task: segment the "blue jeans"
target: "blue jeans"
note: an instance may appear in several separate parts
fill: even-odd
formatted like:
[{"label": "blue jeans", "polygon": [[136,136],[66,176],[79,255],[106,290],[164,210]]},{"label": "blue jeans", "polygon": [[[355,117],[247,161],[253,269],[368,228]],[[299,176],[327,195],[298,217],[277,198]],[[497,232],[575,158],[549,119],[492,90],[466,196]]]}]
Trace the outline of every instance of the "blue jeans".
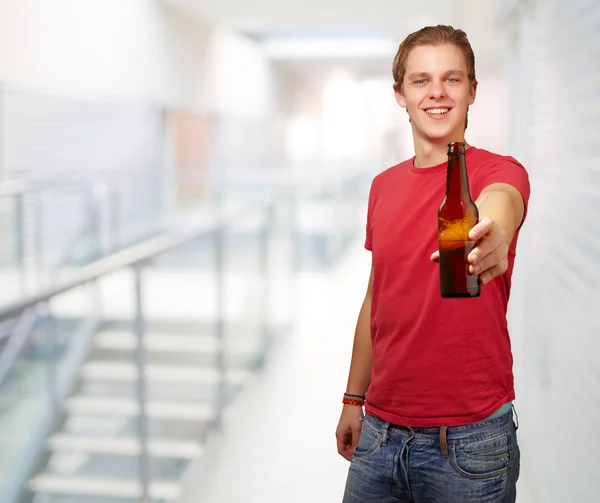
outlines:
[{"label": "blue jeans", "polygon": [[365,416],[358,444],[354,452],[348,475],[343,503],[514,503],[516,499],[516,488],[520,467],[520,453],[517,441],[516,429],[511,410],[502,416],[459,427],[450,427],[445,431],[439,428],[411,428],[392,425],[373,416]]}]

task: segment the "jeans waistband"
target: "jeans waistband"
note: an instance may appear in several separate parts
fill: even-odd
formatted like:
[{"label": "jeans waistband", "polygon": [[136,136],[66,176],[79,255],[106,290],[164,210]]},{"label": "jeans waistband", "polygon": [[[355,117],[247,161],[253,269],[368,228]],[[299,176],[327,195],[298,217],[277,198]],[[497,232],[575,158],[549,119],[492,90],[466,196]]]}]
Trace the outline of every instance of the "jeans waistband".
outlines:
[{"label": "jeans waistband", "polygon": [[[500,416],[493,418],[466,425],[446,428],[447,439],[455,442],[459,442],[463,439],[484,438],[498,434],[503,431],[508,430],[515,426],[513,419],[514,405],[510,411]],[[426,428],[408,427],[391,424],[380,419],[375,416],[367,415],[364,420],[363,427],[372,428],[380,433],[383,429],[386,433],[386,438],[402,437],[409,436],[416,442],[434,443],[439,441],[441,428],[437,427],[433,428]]]}]

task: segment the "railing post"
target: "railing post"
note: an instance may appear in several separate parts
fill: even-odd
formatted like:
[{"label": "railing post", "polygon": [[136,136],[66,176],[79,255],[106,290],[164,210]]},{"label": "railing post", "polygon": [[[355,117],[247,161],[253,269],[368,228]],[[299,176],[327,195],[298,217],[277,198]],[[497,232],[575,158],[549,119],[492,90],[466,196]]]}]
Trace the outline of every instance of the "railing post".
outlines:
[{"label": "railing post", "polygon": [[260,319],[260,326],[262,342],[261,355],[260,360],[262,361],[271,341],[270,304],[271,297],[270,292],[269,258],[270,254],[270,239],[274,222],[275,202],[266,209],[266,216],[260,236],[259,265],[259,275],[260,289],[259,293]]},{"label": "railing post", "polygon": [[226,375],[227,373],[225,355],[226,346],[225,341],[225,235],[225,231],[223,219],[219,213],[219,224],[214,233],[214,241],[215,277],[216,277],[215,292],[216,310],[215,331],[215,335],[217,343],[217,349],[216,362],[218,374],[218,379],[217,398],[216,402],[217,410],[215,421],[217,428],[222,427],[223,414],[223,410],[226,404]]},{"label": "railing post", "polygon": [[119,189],[113,186],[111,193],[110,200],[109,225],[110,229],[109,248],[110,252],[116,252],[120,246],[121,222],[121,198]]},{"label": "railing post", "polygon": [[290,200],[290,227],[292,251],[292,261],[294,272],[299,273],[303,266],[302,253],[302,243],[301,234],[299,228],[299,223],[301,210],[300,205],[300,195],[298,189],[292,189]]},{"label": "railing post", "polygon": [[289,227],[289,234],[292,270],[291,273],[291,285],[290,285],[292,309],[291,318],[292,325],[296,326],[299,316],[299,279],[302,267],[302,251],[301,246],[302,244],[300,232],[298,228],[298,223],[300,211],[300,200],[297,188],[291,190],[289,201],[289,213],[288,217]]},{"label": "railing post", "polygon": [[83,188],[80,193],[82,197],[82,214],[85,215],[86,223],[84,227],[87,231],[87,237],[84,230],[84,238],[89,238],[89,245],[91,249],[91,256],[99,259],[105,256],[108,252],[108,248],[105,244],[102,234],[102,205],[106,197],[106,186],[99,183],[85,188]]},{"label": "railing post", "polygon": [[21,191],[14,196],[15,222],[14,236],[15,240],[15,250],[16,258],[18,263],[20,290],[21,295],[25,295],[27,288],[27,276],[25,258],[25,220],[24,195]]},{"label": "railing post", "polygon": [[32,231],[33,249],[34,275],[38,282],[37,285],[34,281],[32,286],[33,290],[40,290],[46,286],[45,275],[44,239],[43,232],[44,228],[43,223],[43,196],[42,192],[36,192],[35,197],[33,219],[33,227]]},{"label": "railing post", "polygon": [[[57,342],[56,326],[50,309],[49,300],[37,306],[39,317],[43,320],[41,329],[43,341],[47,358],[55,350]],[[48,381],[49,397],[50,403],[52,410],[52,416],[56,417],[57,411],[59,411],[62,404],[59,395],[56,364],[49,357],[46,361]]]},{"label": "railing post", "polygon": [[150,468],[150,461],[148,445],[149,431],[148,423],[147,402],[148,395],[147,391],[146,370],[147,357],[145,344],[146,322],[143,303],[143,263],[138,263],[134,265],[135,282],[135,330],[137,338],[136,355],[136,361],[138,377],[137,384],[138,418],[138,429],[140,445],[139,458],[139,477],[141,489],[140,503],[150,503],[149,486],[151,477]]}]

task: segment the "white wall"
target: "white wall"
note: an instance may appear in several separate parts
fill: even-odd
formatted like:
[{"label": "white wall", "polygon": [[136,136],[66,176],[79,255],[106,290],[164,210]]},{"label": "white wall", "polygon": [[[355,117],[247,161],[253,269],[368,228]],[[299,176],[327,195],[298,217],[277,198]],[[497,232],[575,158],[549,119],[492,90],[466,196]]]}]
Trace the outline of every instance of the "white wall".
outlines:
[{"label": "white wall", "polygon": [[278,166],[274,114],[277,107],[274,92],[274,82],[275,74],[271,64],[258,44],[247,38],[216,27],[211,35],[205,69],[207,91],[206,96],[207,112],[211,117],[211,180],[215,186],[230,182],[251,171]]},{"label": "white wall", "polygon": [[206,72],[208,76],[208,100],[210,110],[217,115],[254,116],[265,115],[273,111],[273,77],[271,64],[259,45],[244,37],[219,29],[215,29],[211,37],[208,54]]},{"label": "white wall", "polygon": [[509,146],[509,120],[510,110],[508,78],[503,68],[498,68],[496,72],[478,72],[477,78],[479,83],[475,103],[469,108],[469,123],[466,135],[467,140],[476,147],[485,149],[505,155],[514,154],[508,150]]},{"label": "white wall", "polygon": [[160,102],[193,102],[197,93],[191,90],[201,83],[197,69],[202,62],[201,54],[208,29],[197,21],[192,21],[172,7],[157,1],[141,0],[111,0],[93,1],[63,0],[6,0],[0,3],[0,79],[40,90],[72,95],[121,97]]},{"label": "white wall", "polygon": [[521,236],[520,269],[514,286],[521,292],[520,334],[522,338],[521,373],[517,388],[521,423],[522,475],[530,481],[538,503],[600,502],[600,465],[598,458],[600,435],[597,424],[600,396],[600,261],[599,216],[600,212],[600,158],[597,133],[600,123],[598,88],[600,73],[597,56],[600,50],[600,6],[596,0],[572,0],[567,7],[561,0],[522,1],[511,17],[514,52],[512,58],[512,138],[516,152],[529,169],[532,188],[528,220]]},{"label": "white wall", "polygon": [[269,111],[272,86],[270,64],[257,45],[250,40],[209,25],[171,2],[155,0],[4,0],[0,4],[0,81],[7,82],[45,92],[92,97],[114,97],[186,106],[217,114],[261,115]]},{"label": "white wall", "polygon": [[[9,0],[1,0],[0,5],[0,86],[6,92],[23,93],[25,106],[34,102],[26,96],[35,95],[57,97],[52,106],[52,117],[78,129],[80,135],[102,140],[90,117],[89,126],[72,123],[70,109],[77,106],[77,99],[86,104],[98,104],[102,114],[102,103],[130,105],[139,103],[154,106],[157,114],[162,107],[181,107],[216,119],[212,133],[216,151],[234,152],[239,158],[266,157],[272,148],[266,117],[276,109],[272,65],[257,44],[249,39],[208,24],[191,11],[168,0]],[[10,172],[6,152],[12,148],[14,158],[29,162],[0,132],[0,178]],[[36,135],[46,136],[48,124],[40,122],[34,113],[27,123],[35,122]],[[8,115],[8,102],[3,107],[0,95],[0,117],[14,125],[14,115]],[[64,145],[53,145],[57,150],[73,148],[67,141]]]}]

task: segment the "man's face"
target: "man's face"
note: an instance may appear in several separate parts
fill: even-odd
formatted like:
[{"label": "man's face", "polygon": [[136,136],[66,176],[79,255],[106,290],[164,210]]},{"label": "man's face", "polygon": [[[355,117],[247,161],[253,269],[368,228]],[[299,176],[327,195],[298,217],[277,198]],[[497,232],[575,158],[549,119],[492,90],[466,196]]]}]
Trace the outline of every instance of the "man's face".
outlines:
[{"label": "man's face", "polygon": [[413,128],[414,135],[432,141],[461,141],[464,137],[465,122],[468,106],[474,103],[477,83],[470,85],[464,56],[459,48],[452,44],[419,46],[412,49],[408,56],[402,91],[396,91],[396,98],[400,106],[407,108]]}]

